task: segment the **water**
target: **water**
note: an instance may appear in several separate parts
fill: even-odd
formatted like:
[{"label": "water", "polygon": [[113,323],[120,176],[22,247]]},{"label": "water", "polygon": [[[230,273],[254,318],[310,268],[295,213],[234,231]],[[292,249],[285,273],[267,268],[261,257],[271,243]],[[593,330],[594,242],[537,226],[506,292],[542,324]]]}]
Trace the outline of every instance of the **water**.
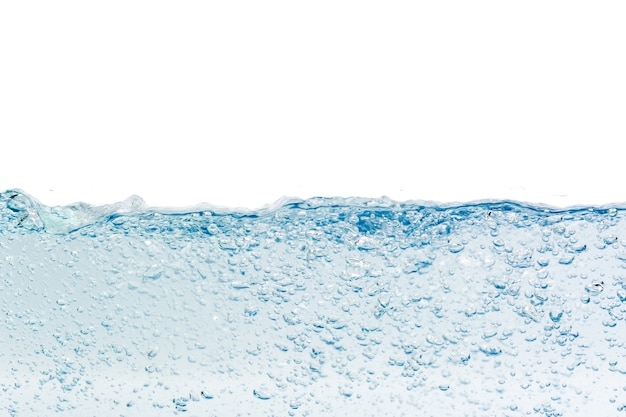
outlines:
[{"label": "water", "polygon": [[367,199],[318,199],[284,202],[268,209],[246,212],[205,207],[187,212],[149,210],[138,197],[110,206],[45,207],[21,192],[8,191],[0,195],[0,414],[12,416],[58,415],[69,416],[297,416],[348,415],[519,416],[626,415],[626,227],[623,208],[613,207],[558,210],[503,201],[450,207]]}]

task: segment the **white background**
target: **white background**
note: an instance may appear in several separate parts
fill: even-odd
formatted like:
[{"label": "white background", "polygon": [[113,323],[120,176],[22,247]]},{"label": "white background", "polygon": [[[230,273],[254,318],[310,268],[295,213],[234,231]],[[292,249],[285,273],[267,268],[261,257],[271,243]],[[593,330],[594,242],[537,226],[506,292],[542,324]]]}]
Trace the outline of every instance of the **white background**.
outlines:
[{"label": "white background", "polygon": [[260,207],[285,196],[388,196],[399,200],[416,199],[449,202],[501,197],[560,206],[625,202],[623,143],[626,131],[626,10],[623,2],[537,1],[406,2],[336,1],[175,2],[155,1],[2,2],[0,6],[0,190],[19,187],[48,205],[66,204],[80,200],[96,204],[111,203],[136,193],[155,206],[189,206],[203,201],[222,206]]}]

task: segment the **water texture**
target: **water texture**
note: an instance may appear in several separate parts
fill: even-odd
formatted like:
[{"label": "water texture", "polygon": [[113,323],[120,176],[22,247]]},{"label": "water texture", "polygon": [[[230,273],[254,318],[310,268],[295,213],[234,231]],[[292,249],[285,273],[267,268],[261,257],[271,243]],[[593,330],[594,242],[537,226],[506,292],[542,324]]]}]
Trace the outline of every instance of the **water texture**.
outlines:
[{"label": "water texture", "polygon": [[138,197],[107,207],[88,206],[46,207],[20,191],[0,193],[0,415],[21,416],[235,416],[310,416],[333,415],[392,416],[519,416],[626,415],[626,228],[623,208],[611,207],[560,210],[502,201],[456,206],[395,202],[384,199],[334,199],[288,200],[269,208],[248,212],[207,207],[180,212],[150,209]]}]

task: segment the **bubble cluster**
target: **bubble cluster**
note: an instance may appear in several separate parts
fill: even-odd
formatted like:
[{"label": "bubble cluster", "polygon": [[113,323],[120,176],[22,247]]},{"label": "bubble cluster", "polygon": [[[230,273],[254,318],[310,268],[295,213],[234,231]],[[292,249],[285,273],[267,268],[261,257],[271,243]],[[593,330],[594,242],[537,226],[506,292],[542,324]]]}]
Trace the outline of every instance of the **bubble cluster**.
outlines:
[{"label": "bubble cluster", "polygon": [[247,212],[206,208],[188,212],[150,210],[137,197],[115,206],[45,207],[22,192],[10,191],[0,194],[0,393],[0,413],[12,416],[55,415],[71,416],[266,415],[435,415],[439,416],[610,415],[623,410],[626,366],[626,227],[623,209],[614,207],[559,210],[501,201],[450,207],[376,199],[331,199],[291,200],[272,208]]}]

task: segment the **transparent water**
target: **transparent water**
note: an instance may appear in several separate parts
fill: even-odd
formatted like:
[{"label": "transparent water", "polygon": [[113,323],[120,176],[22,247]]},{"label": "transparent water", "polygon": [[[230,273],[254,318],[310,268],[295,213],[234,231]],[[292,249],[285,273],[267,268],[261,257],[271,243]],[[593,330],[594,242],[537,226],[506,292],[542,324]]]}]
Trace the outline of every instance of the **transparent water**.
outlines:
[{"label": "transparent water", "polygon": [[147,209],[138,197],[113,206],[46,207],[21,192],[7,191],[0,198],[0,414],[14,416],[167,416],[179,414],[198,416],[318,416],[323,415],[430,416],[517,416],[626,415],[626,228],[623,209],[609,207],[559,210],[500,201],[449,207],[366,199],[318,199],[284,202],[272,208],[247,213],[206,207],[184,213]]}]

